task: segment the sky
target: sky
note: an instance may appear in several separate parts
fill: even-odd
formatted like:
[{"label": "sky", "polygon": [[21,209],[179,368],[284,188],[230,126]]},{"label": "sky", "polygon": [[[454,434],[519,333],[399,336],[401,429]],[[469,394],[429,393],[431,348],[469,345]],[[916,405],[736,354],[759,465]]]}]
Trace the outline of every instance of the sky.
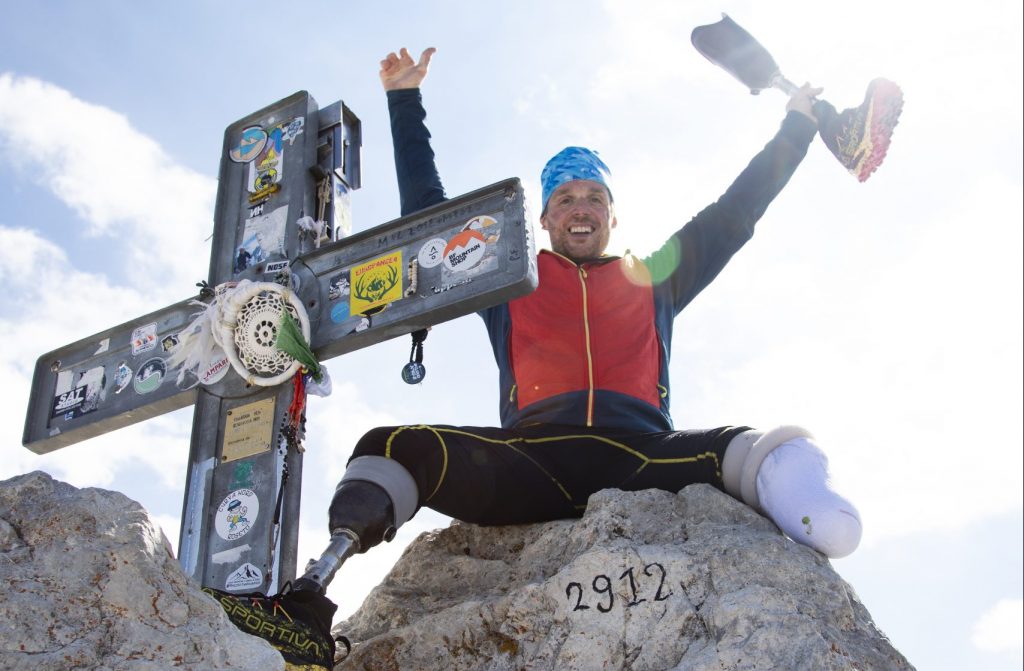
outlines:
[{"label": "sky", "polygon": [[[0,278],[0,379],[3,383],[0,480],[39,469],[71,484],[120,490],[146,507],[176,545],[190,440],[191,409],[184,409],[39,457],[20,445],[34,361],[46,352],[193,295],[195,283],[206,278],[223,131],[235,121],[298,90],[308,90],[322,107],[341,98],[363,122],[362,189],[353,194],[354,229],[360,232],[400,214],[385,100],[377,75],[379,60],[392,50],[438,48],[423,93],[440,172],[451,197],[515,175],[522,179],[537,223],[540,167],[566,144],[594,147],[612,169],[618,225],[609,252],[646,254],[722,192],[779,126],[787,98],[775,90],[755,95],[698,54],[689,43],[690,30],[728,13],[768,48],[788,79],[826,87],[823,96],[840,108],[859,104],[872,77],[899,82],[907,102],[886,161],[866,183],[857,183],[818,141],[729,267],[678,318],[672,345],[673,414],[677,428],[798,424],[809,427],[829,456],[835,484],[859,506],[865,525],[863,544],[853,556],[832,562],[892,642],[918,669],[1020,669],[1024,661],[1024,559],[1022,260],[1022,10],[1019,2],[932,3],[926,12],[911,3],[759,3],[752,0],[436,2],[150,3],[0,0]],[[480,319],[470,316],[433,327],[425,346],[426,380],[410,387],[399,378],[410,348],[404,337],[327,361],[335,392],[309,401],[299,556],[318,556],[326,540],[326,507],[356,439],[374,426],[408,423],[497,424],[497,374]],[[450,520],[423,510],[388,544],[346,563],[329,589],[340,619],[352,613],[415,536]]]}]

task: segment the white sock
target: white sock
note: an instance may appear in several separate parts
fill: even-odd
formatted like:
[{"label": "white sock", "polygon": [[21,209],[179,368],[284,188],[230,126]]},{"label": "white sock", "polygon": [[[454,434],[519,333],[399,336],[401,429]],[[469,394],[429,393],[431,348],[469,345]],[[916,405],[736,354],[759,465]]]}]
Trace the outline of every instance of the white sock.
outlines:
[{"label": "white sock", "polygon": [[758,500],[764,512],[788,536],[795,541],[809,546],[830,558],[844,557],[852,553],[860,542],[862,531],[860,516],[855,506],[832,489],[826,456],[811,439],[800,437],[788,441],[773,450],[765,457],[756,475]]}]

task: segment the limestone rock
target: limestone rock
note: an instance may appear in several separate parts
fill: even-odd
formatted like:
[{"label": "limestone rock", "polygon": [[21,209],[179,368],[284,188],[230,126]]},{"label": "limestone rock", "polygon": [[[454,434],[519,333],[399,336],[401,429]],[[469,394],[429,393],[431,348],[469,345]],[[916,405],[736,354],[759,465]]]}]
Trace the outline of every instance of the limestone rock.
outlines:
[{"label": "limestone rock", "polygon": [[913,668],[876,627],[852,589],[835,573],[825,557],[784,537],[774,525],[738,501],[707,485],[693,485],[676,494],[653,490],[634,493],[606,490],[594,495],[583,519],[522,526],[484,528],[455,522],[447,529],[420,536],[354,616],[334,628],[351,639],[354,648],[336,670],[518,670],[596,671],[605,669],[715,671],[762,670],[891,670]]},{"label": "limestone rock", "polygon": [[94,489],[77,489],[38,471],[0,482],[0,667],[8,671],[90,669],[110,671],[153,671],[165,669],[284,669],[283,658],[266,642],[238,631],[229,621],[218,604],[201,592],[199,586],[182,572],[162,532],[140,505],[116,492]]}]

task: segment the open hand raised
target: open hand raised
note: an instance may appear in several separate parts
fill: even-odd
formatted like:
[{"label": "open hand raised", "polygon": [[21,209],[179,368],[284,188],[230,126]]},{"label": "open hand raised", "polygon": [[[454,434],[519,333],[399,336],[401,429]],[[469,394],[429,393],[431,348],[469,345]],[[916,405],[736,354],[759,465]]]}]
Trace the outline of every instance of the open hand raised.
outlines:
[{"label": "open hand raised", "polygon": [[432,47],[422,51],[418,64],[414,62],[407,49],[403,47],[397,56],[394,52],[389,53],[387,57],[381,61],[380,79],[385,90],[417,88],[426,76],[428,71],[430,61],[436,49]]}]

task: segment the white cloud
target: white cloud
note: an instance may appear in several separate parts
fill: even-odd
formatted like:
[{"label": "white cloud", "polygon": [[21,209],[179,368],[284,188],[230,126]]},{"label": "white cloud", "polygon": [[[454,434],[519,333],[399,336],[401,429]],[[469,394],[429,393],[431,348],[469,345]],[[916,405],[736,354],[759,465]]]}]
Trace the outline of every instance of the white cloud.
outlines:
[{"label": "white cloud", "polygon": [[[122,114],[78,99],[65,90],[41,80],[0,73],[0,154],[75,211],[87,224],[87,234],[107,236],[124,244],[125,263],[144,270],[134,277],[157,304],[177,300],[191,292],[196,279],[205,277],[208,269],[208,237],[212,230],[212,215],[216,181],[176,163],[169,151],[133,128]],[[159,269],[154,266],[157,259],[166,260]],[[183,141],[187,140],[187,130],[183,129]]]},{"label": "white cloud", "polygon": [[[141,315],[194,292],[194,280],[205,277],[208,265],[205,238],[210,228],[215,181],[175,163],[170,154],[133,128],[121,114],[79,100],[65,90],[39,80],[0,74],[0,155],[69,206],[84,220],[88,235],[108,237],[111,257],[125,267],[145,268],[131,277],[131,286],[118,286],[110,277],[76,268],[75,232],[61,238],[62,244],[43,238],[32,220],[0,227],[0,278],[6,290],[0,296],[0,369],[10,396],[4,406],[0,439],[6,445],[18,446],[35,362],[42,354]],[[16,446],[0,467],[0,477],[40,469],[77,486],[113,486],[124,469],[142,466],[164,487],[183,490],[189,431],[187,418],[180,413],[155,419],[42,456]],[[147,508],[160,514],[180,509],[180,501],[142,500]],[[169,260],[161,270],[152,265],[158,257]]]},{"label": "white cloud", "polygon": [[[64,250],[30,230],[0,227],[0,278],[6,289],[0,298],[0,367],[10,397],[4,406],[0,439],[6,445],[19,445],[35,361],[46,352],[150,310],[145,297],[134,289],[111,285],[106,278],[76,270]],[[151,465],[157,473],[164,473],[163,461],[175,453],[166,444],[174,422],[164,417],[140,427],[135,427],[41,457],[21,448],[4,460],[0,474],[10,476],[39,468],[79,486],[109,486],[114,480],[117,470],[127,462],[138,460]]]},{"label": "white cloud", "polygon": [[5,337],[5,347],[1,357],[24,374],[30,375],[34,359],[44,352],[105,329],[154,309],[149,299],[134,288],[115,286],[102,276],[77,270],[65,250],[31,230],[0,227],[0,277],[6,289],[0,296],[0,331]]},{"label": "white cloud", "polygon": [[982,651],[995,653],[1015,651],[1019,652],[1024,650],[1024,600],[1018,599],[1002,599],[993,606],[981,616],[972,629],[971,640],[975,647]]}]

